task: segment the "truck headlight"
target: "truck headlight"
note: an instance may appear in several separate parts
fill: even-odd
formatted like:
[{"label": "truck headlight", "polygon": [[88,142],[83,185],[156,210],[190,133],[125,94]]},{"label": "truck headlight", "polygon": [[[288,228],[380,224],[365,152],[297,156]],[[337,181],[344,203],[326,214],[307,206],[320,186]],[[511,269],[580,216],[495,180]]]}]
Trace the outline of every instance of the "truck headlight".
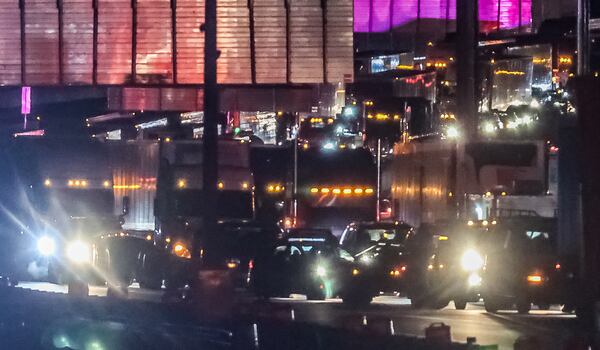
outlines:
[{"label": "truck headlight", "polygon": [[479,269],[483,267],[484,261],[481,255],[477,252],[475,250],[469,249],[463,255],[461,259],[461,265],[464,270],[469,271],[474,271]]},{"label": "truck headlight", "polygon": [[37,248],[39,253],[43,256],[47,257],[52,255],[55,253],[56,247],[54,239],[48,236],[43,236],[37,240]]},{"label": "truck headlight", "polygon": [[325,267],[321,266],[317,266],[316,271],[317,276],[320,277],[325,277],[327,273],[327,271]]},{"label": "truck headlight", "polygon": [[473,287],[480,286],[482,281],[481,275],[480,277],[479,274],[475,273],[471,273],[473,274],[470,274],[467,280],[468,285],[469,287]]},{"label": "truck headlight", "polygon": [[89,261],[91,256],[90,246],[82,241],[77,240],[72,242],[67,245],[66,250],[66,255],[71,262],[79,263],[83,263]]}]

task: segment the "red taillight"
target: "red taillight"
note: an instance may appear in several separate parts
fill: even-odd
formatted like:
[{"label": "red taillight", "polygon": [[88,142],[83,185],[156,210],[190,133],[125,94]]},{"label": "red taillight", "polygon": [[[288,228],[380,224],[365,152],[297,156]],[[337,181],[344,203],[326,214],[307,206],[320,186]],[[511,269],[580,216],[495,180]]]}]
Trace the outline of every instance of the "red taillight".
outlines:
[{"label": "red taillight", "polygon": [[561,267],[560,263],[556,263],[555,265],[555,269],[558,270],[562,269],[561,268]]},{"label": "red taillight", "polygon": [[254,265],[253,260],[250,260],[248,264],[248,267],[251,271],[254,267]]}]

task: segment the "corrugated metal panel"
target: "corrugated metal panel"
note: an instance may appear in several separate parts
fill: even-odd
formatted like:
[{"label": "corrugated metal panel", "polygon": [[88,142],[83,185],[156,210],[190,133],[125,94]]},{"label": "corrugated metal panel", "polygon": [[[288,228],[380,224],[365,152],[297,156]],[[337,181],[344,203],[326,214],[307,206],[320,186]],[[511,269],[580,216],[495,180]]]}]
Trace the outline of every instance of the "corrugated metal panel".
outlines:
[{"label": "corrugated metal panel", "polygon": [[248,3],[247,0],[217,0],[217,46],[221,53],[218,61],[217,70],[217,81],[220,83],[251,83],[250,27]]},{"label": "corrugated metal panel", "polygon": [[159,146],[157,142],[151,141],[135,141],[133,142],[117,142],[109,144],[110,150],[111,164],[113,171],[113,182],[116,210],[121,211],[123,198],[127,195],[130,199],[130,212],[125,218],[124,228],[135,230],[154,230],[154,201],[156,190],[156,177],[158,172]]},{"label": "corrugated metal panel", "polygon": [[137,0],[137,25],[136,30],[137,34],[136,67],[136,80],[140,82],[169,83],[173,81],[172,60],[171,5],[169,0]]},{"label": "corrugated metal panel", "polygon": [[177,75],[179,83],[202,83],[204,80],[204,34],[200,30],[200,26],[203,22],[204,16],[204,0],[177,0],[176,16],[177,26],[176,32],[177,42]]},{"label": "corrugated metal panel", "polygon": [[0,0],[0,85],[17,85],[21,83],[21,46],[20,13],[18,0]]},{"label": "corrugated metal panel", "polygon": [[132,12],[130,0],[98,0],[98,37],[97,60],[97,82],[100,84],[123,84],[131,78],[132,52]]},{"label": "corrugated metal panel", "polygon": [[62,23],[63,47],[62,57],[63,63],[63,82],[67,84],[92,84],[93,58],[93,9],[91,0],[63,0],[63,19]]},{"label": "corrugated metal panel", "polygon": [[286,12],[283,0],[255,0],[253,9],[254,13],[254,33],[255,51],[256,83],[285,83],[287,80],[287,61]]},{"label": "corrugated metal panel", "polygon": [[294,83],[314,83],[323,81],[323,36],[322,25],[323,27],[321,1],[319,0],[290,0],[290,47],[291,65],[290,80]]},{"label": "corrugated metal panel", "polygon": [[58,19],[58,11],[55,0],[25,0],[25,83],[28,84],[58,84],[60,80],[59,78]]},{"label": "corrugated metal panel", "polygon": [[326,46],[327,82],[333,83],[336,82],[349,82],[353,80],[353,11],[352,4],[345,0],[329,0],[326,2],[327,8],[327,31]]},{"label": "corrugated metal panel", "polygon": [[[59,3],[55,0],[24,0],[25,32],[25,66],[20,65],[21,40],[19,0],[0,0],[0,84],[4,85],[99,84],[123,84],[132,82],[131,74],[135,73],[137,83],[172,83],[174,79],[173,64],[173,41],[172,4],[170,0],[135,0],[135,14],[132,8],[132,0],[97,0],[97,47],[94,51],[94,11],[93,0],[63,0]],[[290,0],[288,14],[283,0],[218,0],[217,43],[221,55],[218,61],[218,81],[223,84],[252,84],[250,16],[249,2],[253,7],[256,82],[261,83],[286,83],[289,76],[293,83],[323,83],[323,24],[321,0]],[[176,0],[175,18],[177,84],[203,84],[204,37],[200,30],[204,15],[204,0]],[[335,82],[348,74],[343,72],[345,64],[352,72],[352,62],[347,58],[352,49],[352,0],[333,0],[328,2],[328,36],[325,42],[330,59],[327,64],[328,77]],[[59,34],[62,30],[62,52],[59,52]],[[61,5],[62,20],[59,32],[59,4]],[[94,52],[96,53],[96,75],[94,80]],[[21,68],[26,72],[25,79],[21,80]],[[291,20],[288,26],[286,19],[288,15]],[[136,48],[131,47],[135,37]],[[288,56],[291,68],[288,73]],[[287,42],[288,34],[292,41]]]}]

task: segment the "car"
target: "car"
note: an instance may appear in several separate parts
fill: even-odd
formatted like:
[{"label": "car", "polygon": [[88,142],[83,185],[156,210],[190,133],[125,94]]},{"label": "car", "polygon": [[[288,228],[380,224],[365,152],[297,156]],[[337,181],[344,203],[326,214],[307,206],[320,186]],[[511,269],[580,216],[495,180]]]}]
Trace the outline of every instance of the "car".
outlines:
[{"label": "car", "polygon": [[519,313],[529,313],[532,303],[542,310],[548,309],[551,304],[563,305],[563,311],[572,311],[575,307],[579,288],[576,259],[558,254],[556,238],[556,219],[528,216],[499,219],[497,225],[489,235],[486,244],[486,257],[485,272],[483,276],[483,296],[485,308],[488,312],[496,312],[501,309],[510,309],[515,305]]},{"label": "car", "polygon": [[411,282],[408,294],[413,306],[418,308],[422,307],[441,308],[447,306],[453,299],[456,309],[465,309],[468,302],[474,302],[480,299],[482,275],[484,264],[484,254],[482,250],[482,241],[487,231],[496,224],[496,221],[480,220],[454,220],[446,222],[440,222],[433,224],[422,224],[417,233],[408,239],[406,244],[411,256],[411,262],[409,266],[411,273]]},{"label": "car", "polygon": [[363,278],[370,280],[369,287],[374,296],[382,292],[392,293],[396,292],[401,293],[406,291],[407,283],[407,270],[410,258],[404,242],[415,233],[414,227],[401,222],[363,222],[351,222],[346,228],[340,239],[340,246],[354,257],[363,272]]},{"label": "car", "polygon": [[370,293],[365,293],[359,277],[361,272],[355,265],[353,257],[347,252],[339,247],[335,238],[329,230],[295,229],[287,232],[285,236],[275,244],[273,248],[266,254],[256,258],[251,273],[251,282],[256,294],[263,298],[276,297],[288,297],[291,293],[305,294],[308,300],[322,300],[340,295],[345,302],[351,304],[369,304],[372,298]]},{"label": "car", "polygon": [[[200,253],[199,266],[201,270],[213,271],[222,277],[227,277],[235,288],[248,288],[249,269],[254,265],[253,259],[263,251],[271,248],[273,244],[283,234],[276,224],[268,225],[252,220],[243,220],[231,219],[218,221],[215,232],[209,233],[199,232],[197,236]],[[153,253],[146,262],[147,268],[144,274],[146,280],[157,282],[153,284],[159,285],[158,281],[164,279],[168,289],[181,288],[190,283],[191,256],[193,235],[166,236],[162,235],[155,235],[153,239],[156,245],[162,248],[159,254]]]}]

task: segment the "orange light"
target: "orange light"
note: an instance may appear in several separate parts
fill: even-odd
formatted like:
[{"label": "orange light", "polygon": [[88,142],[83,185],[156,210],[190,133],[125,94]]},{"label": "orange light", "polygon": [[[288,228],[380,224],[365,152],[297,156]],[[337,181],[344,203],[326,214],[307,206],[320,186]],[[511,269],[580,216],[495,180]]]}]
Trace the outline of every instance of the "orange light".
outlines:
[{"label": "orange light", "polygon": [[367,194],[371,194],[375,191],[371,188],[367,188],[366,190],[365,188],[365,193]]},{"label": "orange light", "polygon": [[249,187],[249,186],[248,182],[242,182],[241,186],[243,190],[244,189],[248,189]]},{"label": "orange light", "polygon": [[233,269],[237,267],[239,265],[235,262],[231,261],[227,263],[227,267],[230,269]]},{"label": "orange light", "polygon": [[177,252],[181,252],[184,248],[184,246],[183,245],[178,243],[178,245],[177,243],[174,247],[174,251]]},{"label": "orange light", "polygon": [[310,189],[310,192],[313,193],[318,193],[319,191],[319,189],[314,187]]},{"label": "orange light", "polygon": [[44,182],[44,185],[47,187],[51,187],[52,184],[50,179],[46,179]]},{"label": "orange light", "polygon": [[354,188],[354,193],[356,194],[360,194],[359,195],[363,193],[363,189],[361,188],[356,188],[355,190]]},{"label": "orange light", "polygon": [[222,182],[218,182],[217,186],[219,190],[220,189],[223,189],[224,187],[224,183]]},{"label": "orange light", "polygon": [[341,193],[341,189],[337,188],[334,188],[333,191],[334,194],[339,194]]},{"label": "orange light", "polygon": [[303,149],[308,149],[309,147],[310,146],[306,143],[304,144],[303,145]]},{"label": "orange light", "polygon": [[325,194],[330,192],[330,189],[328,188],[321,188],[321,193],[324,193]]},{"label": "orange light", "polygon": [[352,275],[355,276],[359,274],[361,272],[357,269],[355,267],[352,271]]},{"label": "orange light", "polygon": [[177,183],[177,187],[180,188],[185,188],[186,186],[186,180],[184,179],[179,179]]},{"label": "orange light", "polygon": [[540,275],[528,275],[527,277],[527,281],[530,283],[534,284],[538,284],[542,283],[542,276]]},{"label": "orange light", "polygon": [[103,187],[107,188],[110,187],[110,181],[106,180],[103,182]]},{"label": "orange light", "polygon": [[68,182],[68,186],[74,186],[74,181],[73,180],[69,180]]},{"label": "orange light", "polygon": [[152,241],[152,235],[148,234],[146,237],[146,240],[150,241],[151,239]]},{"label": "orange light", "polygon": [[345,188],[343,191],[344,194],[350,194],[352,193],[352,189],[348,188]]},{"label": "orange light", "polygon": [[171,238],[169,237],[168,236],[165,240],[166,243],[170,243],[171,242]]}]

